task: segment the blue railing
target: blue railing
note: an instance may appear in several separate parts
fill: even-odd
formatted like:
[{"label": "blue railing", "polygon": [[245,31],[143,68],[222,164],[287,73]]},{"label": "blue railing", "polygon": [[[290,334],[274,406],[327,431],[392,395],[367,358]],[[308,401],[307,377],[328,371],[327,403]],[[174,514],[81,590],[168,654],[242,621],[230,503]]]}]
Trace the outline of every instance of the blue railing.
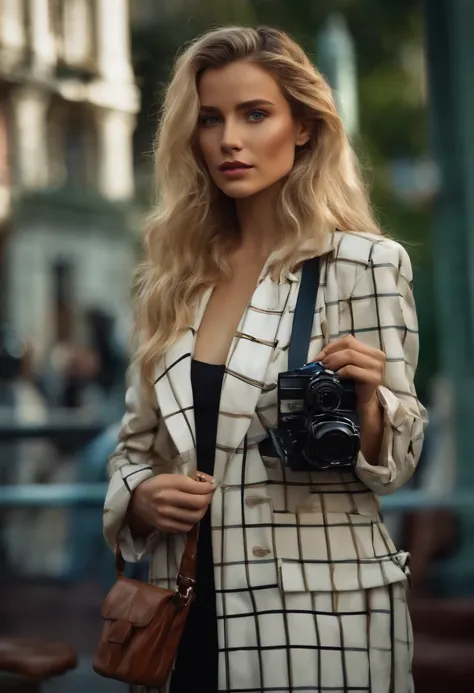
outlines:
[{"label": "blue railing", "polygon": [[[12,485],[0,487],[0,508],[39,507],[97,507],[103,504],[107,487],[107,483],[89,483],[73,482],[75,483],[57,484]],[[381,499],[383,509],[389,511],[403,511],[417,509],[454,508],[461,510],[474,509],[474,491],[459,491],[441,496],[421,490],[401,490],[394,494]]]}]

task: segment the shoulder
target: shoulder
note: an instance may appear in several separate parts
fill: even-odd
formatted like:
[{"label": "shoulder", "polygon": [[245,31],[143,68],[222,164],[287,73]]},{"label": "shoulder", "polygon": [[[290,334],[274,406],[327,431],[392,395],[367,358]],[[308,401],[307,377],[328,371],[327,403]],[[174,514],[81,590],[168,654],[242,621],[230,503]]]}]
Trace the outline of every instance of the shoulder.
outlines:
[{"label": "shoulder", "polygon": [[338,273],[345,265],[357,279],[368,270],[386,271],[403,277],[407,282],[411,283],[413,277],[411,263],[408,253],[401,244],[385,236],[368,233],[334,231],[332,259],[328,260],[338,264]]}]

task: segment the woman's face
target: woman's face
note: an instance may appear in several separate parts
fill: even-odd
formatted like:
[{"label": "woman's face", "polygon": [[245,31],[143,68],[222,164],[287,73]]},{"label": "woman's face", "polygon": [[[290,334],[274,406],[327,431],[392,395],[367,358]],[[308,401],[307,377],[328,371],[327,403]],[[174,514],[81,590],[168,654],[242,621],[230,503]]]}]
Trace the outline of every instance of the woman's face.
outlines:
[{"label": "woman's face", "polygon": [[228,196],[234,198],[244,198],[252,196],[274,185],[290,172],[294,164],[295,147],[308,141],[309,135],[305,126],[293,117],[288,103],[275,80],[265,69],[254,63],[243,61],[236,61],[221,68],[205,70],[199,84],[200,113],[198,132],[199,147],[213,181]]}]

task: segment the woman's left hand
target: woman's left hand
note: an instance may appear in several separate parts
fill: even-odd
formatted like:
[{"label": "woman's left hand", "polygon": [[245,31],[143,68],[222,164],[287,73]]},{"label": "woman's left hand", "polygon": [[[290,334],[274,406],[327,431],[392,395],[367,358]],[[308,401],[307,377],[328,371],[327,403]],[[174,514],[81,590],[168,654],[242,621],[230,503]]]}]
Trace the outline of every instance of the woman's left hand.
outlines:
[{"label": "woman's left hand", "polygon": [[386,355],[383,351],[368,347],[351,335],[347,335],[326,346],[316,357],[314,361],[321,361],[325,367],[336,372],[339,377],[351,379],[355,382],[359,409],[364,409],[375,401],[377,387],[382,384],[385,368]]}]

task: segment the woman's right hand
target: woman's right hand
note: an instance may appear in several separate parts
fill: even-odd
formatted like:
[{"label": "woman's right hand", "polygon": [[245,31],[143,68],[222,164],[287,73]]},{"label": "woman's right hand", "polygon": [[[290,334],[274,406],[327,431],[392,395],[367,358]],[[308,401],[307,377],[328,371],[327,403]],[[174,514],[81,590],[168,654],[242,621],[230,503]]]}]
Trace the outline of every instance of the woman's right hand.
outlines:
[{"label": "woman's right hand", "polygon": [[212,477],[199,472],[202,481],[197,481],[186,476],[175,474],[160,474],[144,481],[133,492],[128,514],[128,520],[132,530],[142,533],[155,529],[173,533],[178,533],[188,532],[205,514],[211,501],[215,486],[211,481]]}]

